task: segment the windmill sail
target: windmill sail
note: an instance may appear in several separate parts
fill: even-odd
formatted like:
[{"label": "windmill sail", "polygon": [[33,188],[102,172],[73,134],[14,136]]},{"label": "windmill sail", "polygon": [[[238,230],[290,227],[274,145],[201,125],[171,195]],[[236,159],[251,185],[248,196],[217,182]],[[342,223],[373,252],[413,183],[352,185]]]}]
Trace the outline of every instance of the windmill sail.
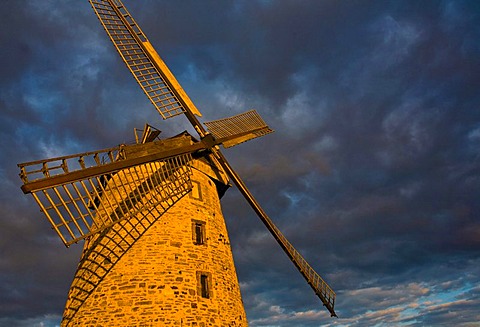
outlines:
[{"label": "windmill sail", "polygon": [[214,136],[217,142],[221,144],[226,148],[228,148],[258,137],[260,137],[273,132],[254,109],[244,113],[234,116],[209,122],[204,122],[207,128]]},{"label": "windmill sail", "polygon": [[258,203],[237,173],[233,169],[220,151],[216,151],[215,154],[219,162],[228,174],[244,197],[273,236],[299,271],[307,281],[324,305],[329,311],[332,317],[337,317],[334,308],[336,294],[331,288],[309,264],[287,239],[275,225]]},{"label": "windmill sail", "polygon": [[202,116],[153,47],[147,38],[120,0],[89,0],[97,16],[121,57],[131,72],[142,89],[160,114],[165,119],[181,114],[188,110],[196,115]]},{"label": "windmill sail", "polygon": [[[127,146],[27,163],[19,164],[25,189],[31,194],[64,244],[68,246],[95,233],[110,227],[114,224],[152,206],[167,207],[189,192],[192,186],[190,179],[191,172],[188,163],[191,159],[191,154],[187,153],[175,156],[125,167],[125,163],[130,162],[125,158],[140,150],[133,146],[133,152]],[[93,171],[100,171],[95,174],[84,174]],[[143,150],[148,145],[140,145]],[[32,188],[32,184],[41,186]],[[99,159],[103,153],[103,160]],[[38,180],[31,181],[32,177]],[[84,176],[78,178],[72,176]],[[152,143],[149,147],[157,144]]]}]

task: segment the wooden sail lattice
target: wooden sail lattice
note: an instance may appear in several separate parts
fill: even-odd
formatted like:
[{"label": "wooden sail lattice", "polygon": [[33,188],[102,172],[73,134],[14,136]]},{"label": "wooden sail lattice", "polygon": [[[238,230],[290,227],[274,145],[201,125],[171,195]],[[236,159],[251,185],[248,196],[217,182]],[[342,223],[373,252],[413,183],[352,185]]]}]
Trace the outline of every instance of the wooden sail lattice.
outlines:
[{"label": "wooden sail lattice", "polygon": [[233,169],[220,152],[217,152],[220,164],[228,173],[239,190],[245,197],[266,227],[271,233],[299,271],[317,295],[333,317],[337,316],[334,309],[336,294],[287,239],[266,213],[260,206],[239,176]]},{"label": "wooden sail lattice", "polygon": [[[63,321],[68,325],[80,308],[108,273],[123,256],[148,230],[164,213],[187,193],[183,192],[177,196],[169,196],[166,200],[156,204],[154,200],[138,214],[115,224],[110,228],[94,234],[88,239],[78,266],[76,274],[71,286],[68,297],[63,317]],[[176,183],[176,178],[178,178],[178,172],[169,176],[163,183],[167,185],[170,183]],[[156,198],[155,194],[148,194],[148,198],[151,200]],[[152,193],[158,192],[163,193],[157,190]]]},{"label": "wooden sail lattice", "polygon": [[20,177],[25,184],[40,180],[46,179],[55,176],[82,170],[89,168],[104,166],[117,161],[124,159],[125,155],[124,150],[124,146],[120,144],[120,146],[94,151],[47,159],[40,160],[18,164],[20,171]]},{"label": "wooden sail lattice", "polygon": [[[77,180],[71,180],[31,191],[32,195],[52,226],[66,246],[68,246],[97,232],[107,228],[119,221],[136,215],[147,208],[157,205],[163,206],[173,204],[176,200],[190,191],[192,187],[190,179],[191,170],[188,164],[191,159],[191,154],[186,154],[119,170],[114,170]],[[78,156],[70,156],[20,165],[24,180],[28,181],[28,176],[35,174],[40,170],[45,180],[62,175],[51,176],[59,170],[65,173],[70,172],[68,163],[68,159],[78,158]],[[85,161],[86,157],[84,153],[79,159],[83,162],[80,167],[85,170],[93,168],[86,166]],[[108,162],[116,161],[114,155],[108,155]],[[108,165],[98,160],[94,160],[95,165]],[[98,152],[92,152],[93,156],[98,158]]]},{"label": "wooden sail lattice", "polygon": [[210,133],[212,133],[217,140],[226,148],[228,148],[255,138],[260,137],[273,132],[255,110],[251,110],[244,113],[234,116],[204,123]]},{"label": "wooden sail lattice", "polygon": [[332,316],[336,316],[334,309],[336,294],[322,278],[310,265],[272,222],[272,227],[275,232],[275,236],[277,237],[292,261],[296,266],[320,299],[324,305],[330,312]]},{"label": "wooden sail lattice", "polygon": [[[123,60],[144,92],[161,115],[165,119],[181,114],[185,112],[185,104],[197,114],[200,115],[198,111],[153,48],[145,35],[127,10],[119,0],[89,0],[96,14],[112,42]],[[160,63],[163,67],[158,67]]]}]

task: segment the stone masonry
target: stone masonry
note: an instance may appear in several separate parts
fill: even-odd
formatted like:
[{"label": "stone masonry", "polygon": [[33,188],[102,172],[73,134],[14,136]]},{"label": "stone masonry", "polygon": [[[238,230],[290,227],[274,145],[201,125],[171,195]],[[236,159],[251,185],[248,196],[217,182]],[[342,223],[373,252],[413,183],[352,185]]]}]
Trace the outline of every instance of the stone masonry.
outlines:
[{"label": "stone masonry", "polygon": [[[170,208],[158,220],[153,209],[145,218],[136,218],[137,223],[144,227],[136,236],[135,241],[113,262],[108,255],[97,255],[95,264],[97,268],[87,271],[79,266],[67,302],[62,326],[195,326],[199,327],[216,326],[248,326],[243,305],[226,227],[215,182],[227,182],[212,179],[218,174],[206,159],[195,159],[193,165],[192,174],[193,189]],[[107,233],[85,243],[83,260],[94,247],[107,246],[113,247],[127,241],[123,230],[132,222],[127,219],[116,224],[120,228],[111,228]],[[84,294],[80,302],[78,294]],[[111,252],[117,252],[114,247]]]}]

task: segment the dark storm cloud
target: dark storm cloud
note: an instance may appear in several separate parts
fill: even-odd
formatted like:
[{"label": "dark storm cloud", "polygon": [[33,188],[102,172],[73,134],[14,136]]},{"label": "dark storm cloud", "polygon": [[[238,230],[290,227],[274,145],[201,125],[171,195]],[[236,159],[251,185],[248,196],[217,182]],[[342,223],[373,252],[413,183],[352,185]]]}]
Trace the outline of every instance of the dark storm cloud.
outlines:
[{"label": "dark storm cloud", "polygon": [[[222,199],[250,326],[310,326],[437,325],[466,325],[478,321],[480,225],[479,217],[480,171],[480,94],[480,7],[476,1],[368,2],[310,1],[184,2],[124,2],[207,120],[229,116],[255,107],[277,132],[225,152],[267,212],[311,264],[336,290],[339,319],[331,320],[321,304],[236,190],[230,190]],[[133,140],[132,130],[147,121],[171,135],[188,127],[180,117],[162,123],[119,59],[86,1],[6,1],[2,15],[0,95],[1,197],[0,326],[50,324],[58,323],[80,248],[63,249],[30,199],[22,196],[15,163],[113,146]]]}]

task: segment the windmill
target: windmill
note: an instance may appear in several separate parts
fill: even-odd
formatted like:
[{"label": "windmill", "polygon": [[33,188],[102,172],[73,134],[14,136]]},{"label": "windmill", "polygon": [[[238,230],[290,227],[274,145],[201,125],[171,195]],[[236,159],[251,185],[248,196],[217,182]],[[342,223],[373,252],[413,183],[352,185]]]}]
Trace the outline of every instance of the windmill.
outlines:
[{"label": "windmill", "polygon": [[220,145],[227,148],[273,132],[256,111],[252,110],[239,115],[202,124],[197,117],[202,116],[120,0],[88,0],[115,47],[137,82],[164,120],[183,113],[198,134],[198,139],[186,132],[167,139],[158,139],[160,131],[146,124],[140,137],[136,134],[136,143],[100,150],[19,164],[23,193],[32,195],[54,230],[67,247],[83,240],[84,248],[69,293],[61,326],[100,325],[119,325],[126,321],[125,325],[156,325],[177,324],[191,326],[243,326],[247,325],[227,233],[219,202],[231,182],[233,182],[332,316],[336,316],[334,309],[335,293],[314,270],[273,223],[220,151]]}]

